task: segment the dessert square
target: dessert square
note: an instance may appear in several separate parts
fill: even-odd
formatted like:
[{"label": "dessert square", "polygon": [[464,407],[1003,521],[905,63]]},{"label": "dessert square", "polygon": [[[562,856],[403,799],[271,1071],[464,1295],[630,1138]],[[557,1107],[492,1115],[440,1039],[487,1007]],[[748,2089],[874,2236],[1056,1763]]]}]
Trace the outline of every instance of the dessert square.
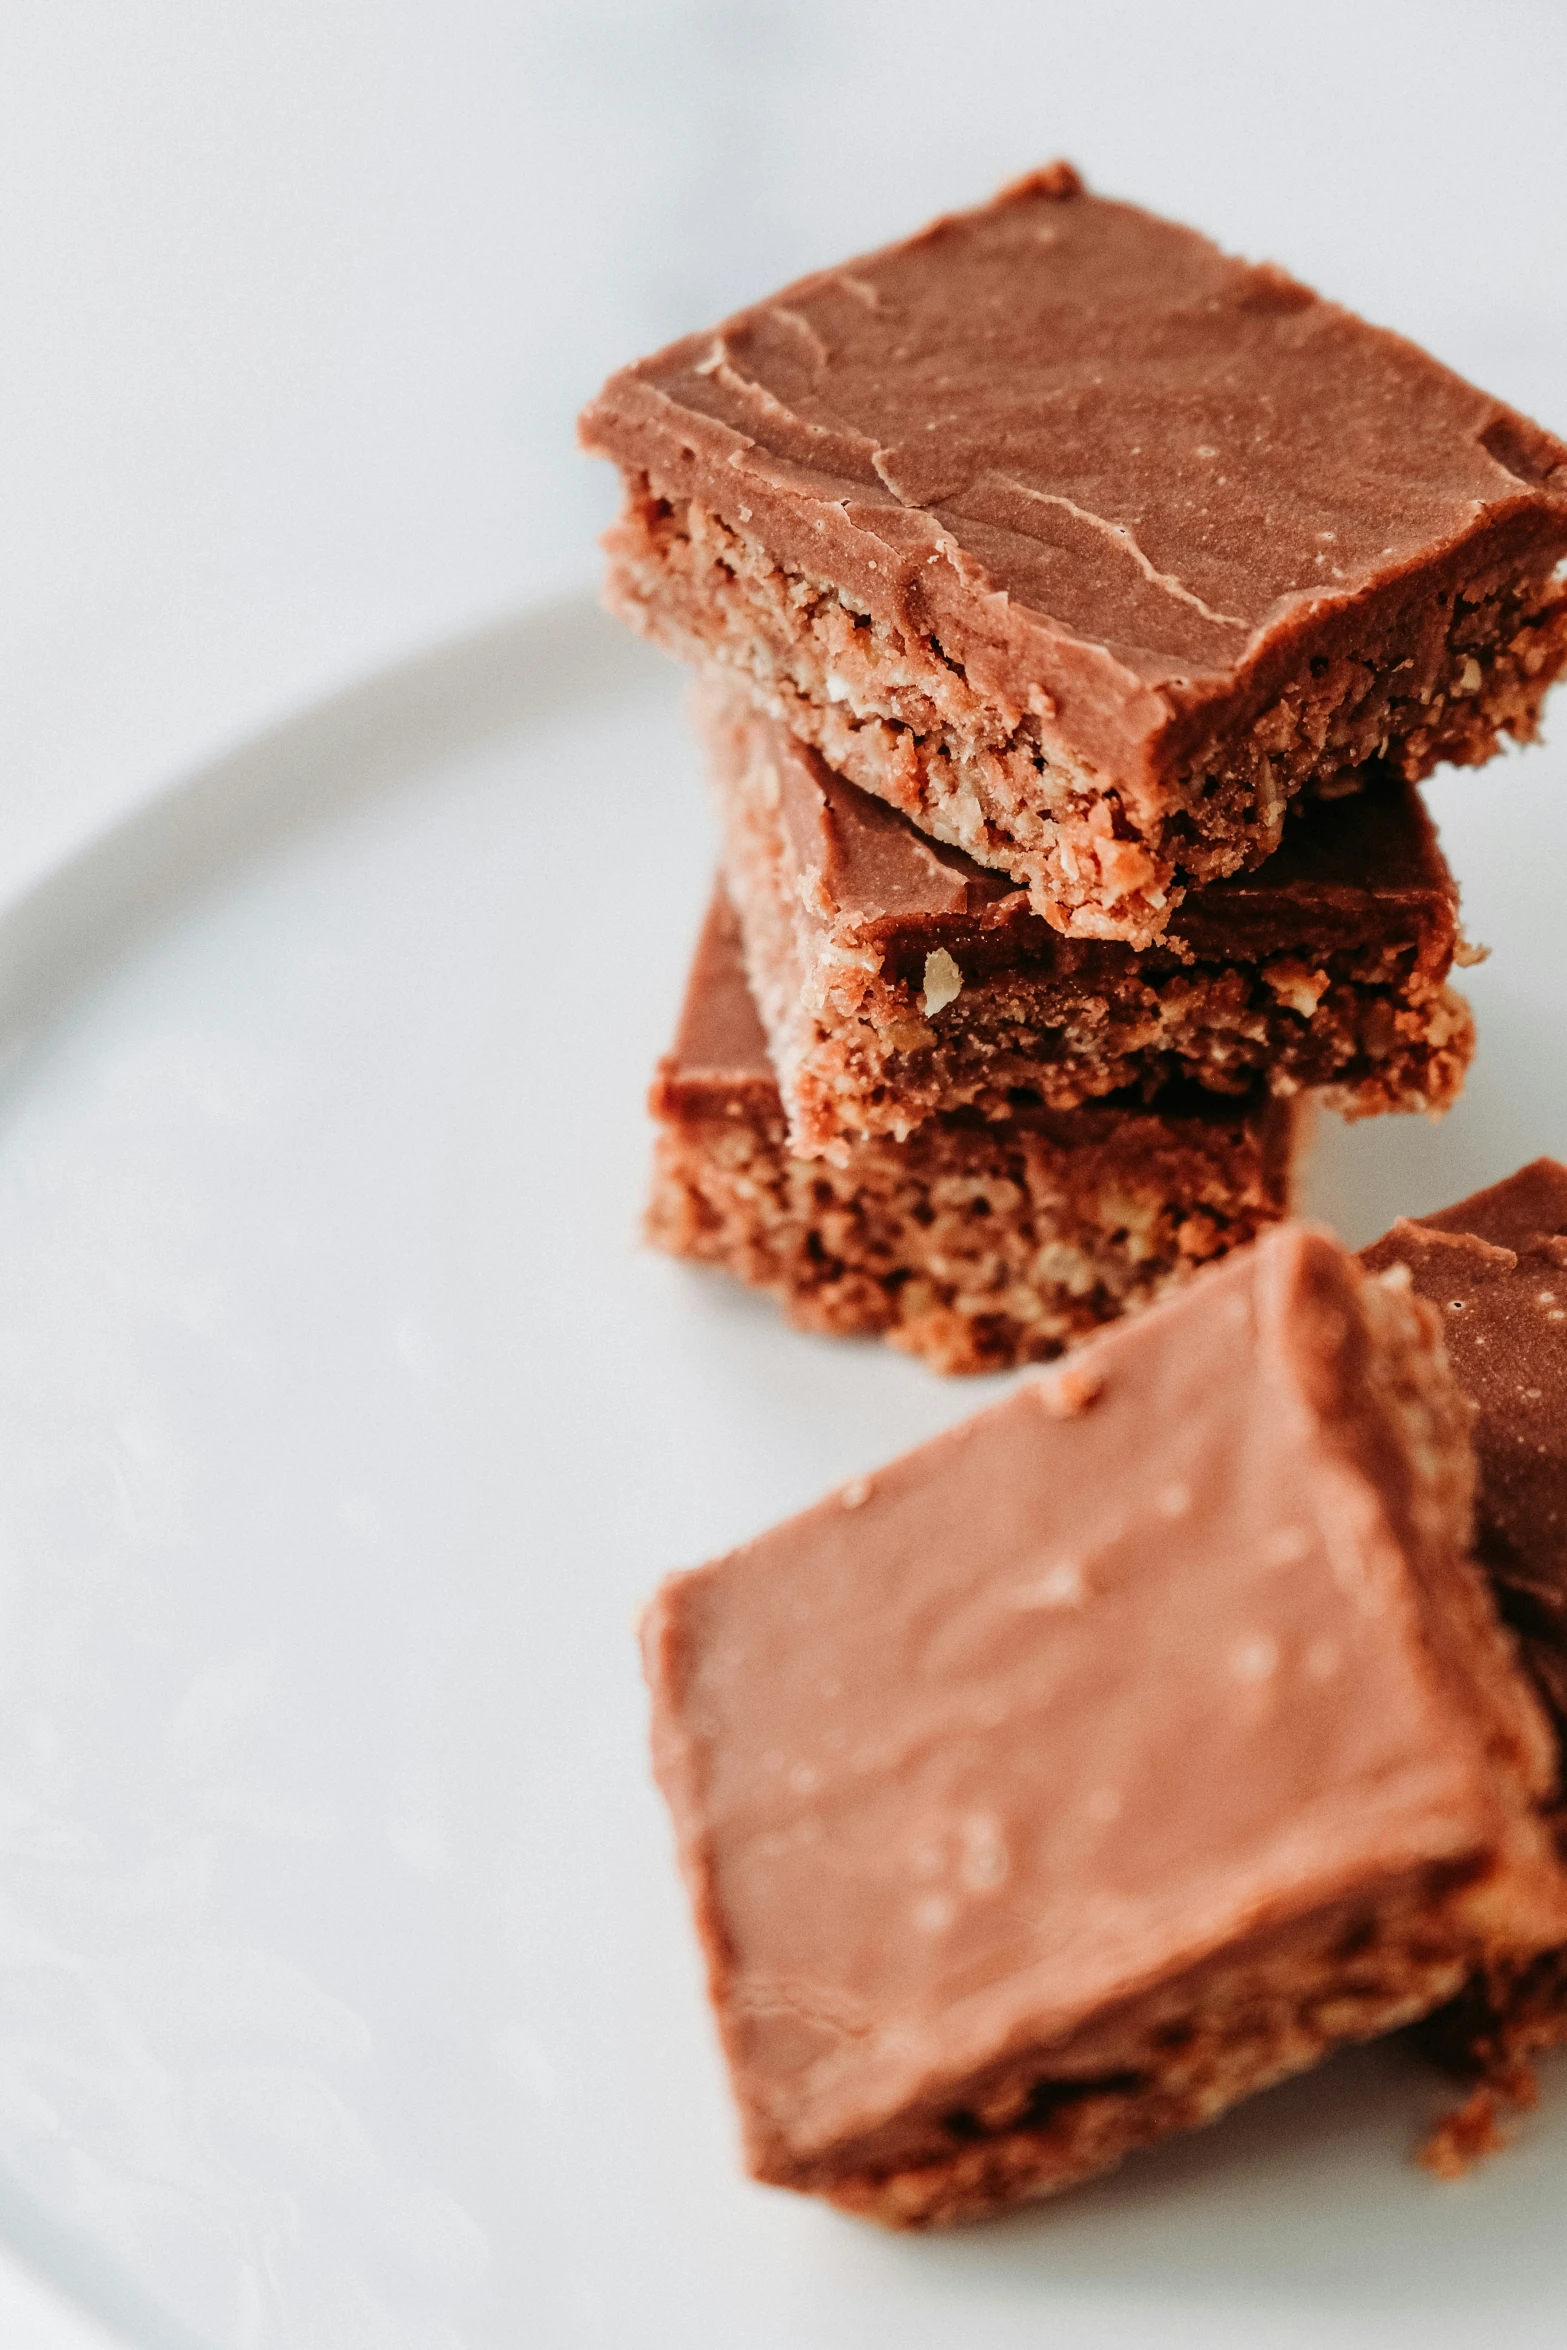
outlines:
[{"label": "dessert square", "polygon": [[1147,1099],[1180,1081],[1224,1093],[1317,1091],[1351,1117],[1389,1110],[1442,1111],[1458,1096],[1474,1045],[1469,1008],[1446,982],[1460,939],[1457,892],[1415,787],[1395,781],[1311,810],[1257,874],[1233,876],[1192,893],[1159,943],[1140,954],[1121,941],[1065,938],[1033,911],[1025,893],[831,772],[819,756],[732,687],[698,691],[697,712],[723,822],[725,874],[798,1154],[842,1153],[851,1137],[876,1132],[903,1138],[937,1112],[971,1108],[992,1119],[1031,1103],[1062,1110],[1123,1090]]},{"label": "dessert square", "polygon": [[978,1372],[1049,1359],[1116,1316],[1143,1304],[1288,1212],[1306,1121],[1301,1103],[1254,1095],[1241,1102],[1189,1092],[1153,1105],[1101,1103],[1062,1113],[1040,1108],[992,1121],[968,1112],[931,1117],[904,1143],[882,1135],[855,1141],[836,1162],[796,1156],[757,1012],[746,985],[734,915],[720,890],[703,929],[673,1050],[660,1066],[649,1105],[659,1126],[646,1237],[667,1253],[712,1264],[772,1296],[795,1326],[828,1335],[878,1335],[944,1373]]},{"label": "dessert square", "polygon": [[849,780],[1028,888],[1037,911],[1067,934],[1151,943],[1192,885],[1264,862],[1297,793],[1348,789],[1373,758],[1416,780],[1442,759],[1472,765],[1534,732],[1542,696],[1567,659],[1567,445],[1393,334],[1371,326],[1270,266],[1235,260],[1194,232],[1091,194],[1059,163],[898,245],[817,274],[614,375],[582,416],[583,444],[621,468],[628,501],[607,543],[611,608],[685,660],[725,667]]},{"label": "dessert square", "polygon": [[1287,1225],[995,1407],[707,1566],[665,1580],[642,1627],[657,1777],[670,1805],[752,2173],[898,2227],[929,2227],[1058,2190],[1320,2058],[1432,2009],[1480,1962],[1527,1955],[1560,1934],[1566,1888],[1538,1807],[1555,1770],[1551,1736],[1468,1554],[1472,1474],[1465,1416],[1429,1307],[1363,1273],[1327,1235]]},{"label": "dessert square", "polygon": [[[1400,1221],[1362,1256],[1377,1271],[1406,1267],[1414,1290],[1440,1314],[1448,1357],[1473,1410],[1473,1438],[1479,1470],[1477,1553],[1560,1735],[1567,1733],[1567,1167],[1542,1157],[1503,1181],[1436,1214]],[[1493,1967],[1439,2023],[1444,2052],[1500,2073],[1536,2051],[1567,2040],[1567,1949],[1564,1945],[1528,1964]],[[1559,1827],[1567,1845],[1566,1810]]]}]

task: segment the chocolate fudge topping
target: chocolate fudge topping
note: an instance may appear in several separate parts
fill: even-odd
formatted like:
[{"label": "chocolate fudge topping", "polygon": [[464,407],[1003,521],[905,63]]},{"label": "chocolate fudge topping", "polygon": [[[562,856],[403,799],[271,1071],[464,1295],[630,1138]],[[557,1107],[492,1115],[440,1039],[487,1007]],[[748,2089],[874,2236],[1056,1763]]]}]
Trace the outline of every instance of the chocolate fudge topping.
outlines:
[{"label": "chocolate fudge topping", "polygon": [[670,1082],[708,1087],[764,1087],[777,1108],[776,1085],[763,1028],[746,980],[736,920],[729,902],[721,887],[714,892],[699,935],[670,1052],[661,1067],[660,1086]]},{"label": "chocolate fudge topping", "polygon": [[616,374],[583,416],[586,445],[650,476],[663,497],[692,497],[920,640],[933,631],[982,692],[1039,718],[1046,749],[1056,733],[1127,791],[1205,733],[1210,709],[1237,697],[1260,710],[1310,634],[1323,656],[1350,647],[1354,632],[1329,625],[1368,599],[1417,580],[1422,592],[1567,550],[1567,446],[1405,341],[1324,300],[1274,267],[1235,260],[1194,232],[1085,192],[1069,168],[1055,165],[974,212],[941,219],[907,242],[824,272]]},{"label": "chocolate fudge topping", "polygon": [[1474,1439],[1480,1474],[1479,1555],[1493,1578],[1504,1613],[1523,1637],[1529,1661],[1559,1720],[1567,1729],[1567,1167],[1543,1157],[1498,1184],[1435,1214],[1400,1221],[1362,1256],[1377,1271],[1398,1263],[1408,1266],[1415,1290],[1441,1313],[1448,1356],[1475,1408]]},{"label": "chocolate fudge topping", "polygon": [[[753,2169],[909,2223],[1075,2176],[1063,2137],[1113,2108],[1120,2137],[1093,2136],[1098,2165],[1182,2115],[1204,2119],[1245,2087],[1447,1997],[1477,1936],[1538,1948],[1562,1918],[1562,1888],[1534,1807],[1554,1768],[1550,1737],[1464,1553],[1470,1472],[1459,1400],[1423,1308],[1365,1278],[1326,1235],[1287,1226],[1004,1402],[713,1564],[665,1582],[644,1620],[657,1774],[673,1810]],[[1228,2018],[1220,2073],[1194,2085],[1207,2001]],[[1419,1913],[1401,1977],[1376,1922],[1412,1900]],[[1277,2042],[1237,2056],[1264,2008]],[[1288,1969],[1298,1961],[1307,2013],[1291,2013]],[[1242,1989],[1270,1964],[1271,2007]],[[1332,1926],[1307,1965],[1311,1921]]]}]

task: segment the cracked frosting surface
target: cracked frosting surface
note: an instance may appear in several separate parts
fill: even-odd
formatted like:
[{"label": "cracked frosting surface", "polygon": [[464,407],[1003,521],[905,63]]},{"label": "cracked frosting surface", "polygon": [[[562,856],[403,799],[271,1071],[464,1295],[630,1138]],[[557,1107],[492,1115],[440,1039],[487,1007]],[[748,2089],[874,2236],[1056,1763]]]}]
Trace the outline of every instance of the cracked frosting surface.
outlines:
[{"label": "cracked frosting surface", "polygon": [[585,442],[667,485],[677,472],[738,526],[793,538],[790,554],[910,626],[937,626],[961,599],[976,633],[955,651],[1025,709],[1042,642],[1079,652],[1060,672],[1062,726],[1078,740],[1142,738],[1174,707],[1214,700],[1268,645],[1492,532],[1550,558],[1567,546],[1567,446],[1403,340],[1322,299],[1274,267],[1235,260],[1194,232],[1089,193],[1060,164],[898,245],[812,277],[614,376],[583,417]]},{"label": "cracked frosting surface", "polygon": [[1470,1619],[1475,1679],[1458,1667],[1423,1575],[1454,1575],[1476,1608],[1479,1585],[1428,1524],[1373,1394],[1354,1263],[1325,1235],[1290,1226],[997,1406],[712,1565],[666,1582],[644,1622],[658,1775],[673,1809],[753,2159],[811,2159],[1011,2050],[1063,2048],[1130,1999],[1245,1940],[1418,1871],[1485,1855],[1505,1833],[1498,1758],[1536,1786],[1549,1774],[1546,1733],[1481,1614]]}]

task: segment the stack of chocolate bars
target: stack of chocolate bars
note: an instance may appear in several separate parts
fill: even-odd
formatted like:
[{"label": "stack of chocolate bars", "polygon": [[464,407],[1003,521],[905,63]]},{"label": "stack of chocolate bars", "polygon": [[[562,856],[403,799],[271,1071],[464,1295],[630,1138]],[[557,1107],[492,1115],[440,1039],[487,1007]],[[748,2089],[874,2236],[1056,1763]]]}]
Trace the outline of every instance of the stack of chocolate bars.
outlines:
[{"label": "stack of chocolate bars", "polygon": [[583,417],[584,442],[621,467],[628,503],[609,539],[613,609],[695,668],[698,723],[722,820],[721,872],[676,1038],[653,1092],[660,1133],[650,1235],[671,1252],[724,1265],[812,1329],[883,1334],[951,1371],[1043,1360],[1287,1214],[1307,1108],[1442,1111],[1461,1087],[1473,1026],[1448,977],[1461,952],[1456,892],[1414,787],[1440,760],[1475,765],[1534,730],[1542,695],[1567,658],[1567,449],[1404,342],[1180,228],[1091,195],[1058,165],[898,246],[812,278],[615,376]]},{"label": "stack of chocolate bars", "polygon": [[1361,1260],[1286,1216],[1304,1106],[1440,1111],[1461,1086],[1473,1031],[1447,976],[1459,952],[1456,894],[1414,787],[1439,760],[1478,765],[1534,723],[1567,651],[1567,447],[1397,339],[1187,233],[1086,193],[1059,165],[899,247],[823,275],[614,377],[584,422],[630,491],[611,544],[614,607],[697,669],[697,719],[722,819],[722,875],[655,1106],[661,1127],[653,1236],[772,1291],[809,1326],[879,1331],[950,1370],[1044,1358],[1230,1250],[1233,1259],[971,1421],[658,1593],[643,1625],[655,1739],[753,2172],[898,2226],[930,2226],[1057,2190],[1350,2042],[1417,2021],[1484,2085],[1431,2153],[1448,2169],[1482,2146],[1530,2053],[1567,2037],[1567,1443],[1567,1170],[1545,1161],[1440,1215],[1401,1223]]}]

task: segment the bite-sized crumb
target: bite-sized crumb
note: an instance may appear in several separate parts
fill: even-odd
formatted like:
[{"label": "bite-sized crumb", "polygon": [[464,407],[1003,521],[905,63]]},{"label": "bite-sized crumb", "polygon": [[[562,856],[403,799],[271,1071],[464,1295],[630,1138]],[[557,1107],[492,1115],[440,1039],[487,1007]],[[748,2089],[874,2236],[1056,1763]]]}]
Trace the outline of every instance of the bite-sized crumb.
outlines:
[{"label": "bite-sized crumb", "polygon": [[1097,1371],[1076,1366],[1068,1366],[1039,1384],[1039,1395],[1047,1411],[1055,1418],[1073,1418],[1088,1408],[1103,1390],[1103,1379]]},{"label": "bite-sized crumb", "polygon": [[938,948],[926,955],[923,978],[923,1011],[928,1019],[954,1002],[962,990],[963,980],[960,968],[950,953],[944,948]]},{"label": "bite-sized crumb", "polygon": [[1416,2161],[1437,2177],[1450,2181],[1464,2177],[1477,2163],[1503,2150],[1508,2141],[1499,2124],[1497,2095],[1489,2087],[1477,2087],[1462,2105],[1444,2115],[1417,2150]]},{"label": "bite-sized crumb", "polygon": [[1538,2102],[1538,2080],[1529,2065],[1519,2063],[1476,2085],[1463,2103],[1442,2116],[1416,2151],[1415,2160],[1435,2176],[1448,2181],[1459,2180],[1481,2162],[1506,2150],[1512,2134],[1503,2124],[1504,2110],[1514,2114],[1533,2109]]}]

